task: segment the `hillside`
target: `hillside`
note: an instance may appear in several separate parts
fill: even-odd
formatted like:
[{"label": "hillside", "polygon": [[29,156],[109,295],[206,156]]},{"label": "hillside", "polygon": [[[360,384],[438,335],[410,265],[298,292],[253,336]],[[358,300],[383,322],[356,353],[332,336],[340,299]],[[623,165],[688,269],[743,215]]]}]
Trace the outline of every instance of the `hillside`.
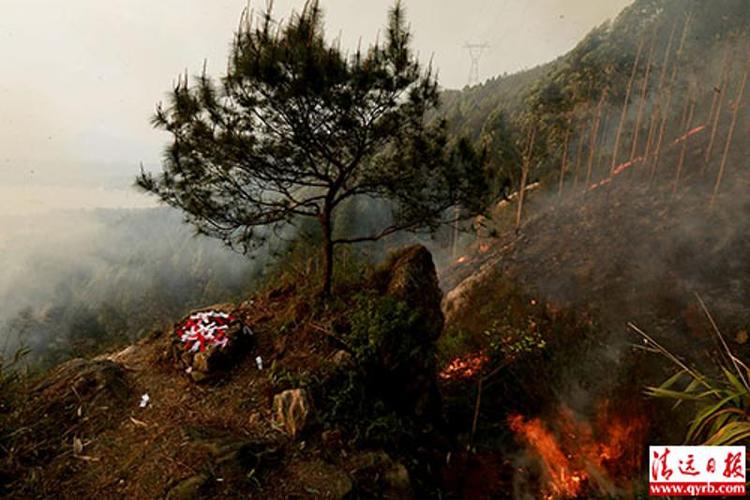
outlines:
[{"label": "hillside", "polygon": [[[430,254],[418,245],[402,251],[364,278],[352,276],[345,286],[352,294],[324,307],[314,305],[320,275],[307,256],[284,262],[291,268],[277,275],[273,285],[238,304],[216,305],[206,309],[225,311],[243,324],[226,350],[213,350],[207,367],[191,356],[169,326],[123,350],[89,360],[73,359],[21,388],[18,394],[4,394],[0,492],[13,498],[46,496],[65,497],[192,498],[205,495],[221,498],[256,496],[266,498],[310,497],[339,498],[347,494],[403,497],[421,482],[434,458],[415,444],[448,442],[435,427],[440,418],[436,408],[434,342],[444,322],[439,307],[440,294]],[[288,409],[276,401],[283,393],[293,398]]]}]

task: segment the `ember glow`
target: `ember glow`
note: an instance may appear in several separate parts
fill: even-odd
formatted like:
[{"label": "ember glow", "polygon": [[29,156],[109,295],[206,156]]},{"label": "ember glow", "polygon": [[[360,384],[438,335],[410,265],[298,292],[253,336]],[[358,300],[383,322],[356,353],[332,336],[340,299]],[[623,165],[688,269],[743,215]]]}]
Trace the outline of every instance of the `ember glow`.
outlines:
[{"label": "ember glow", "polygon": [[461,357],[455,358],[439,373],[439,377],[444,380],[465,380],[470,379],[480,373],[485,364],[489,361],[489,357],[482,353],[475,353]]},{"label": "ember glow", "polygon": [[641,157],[639,157],[632,160],[619,165],[614,168],[613,173],[612,171],[613,176],[617,176],[627,169],[638,163],[644,159]]},{"label": "ember glow", "polygon": [[527,419],[517,414],[509,416],[508,422],[511,429],[528,448],[541,466],[545,482],[540,493],[546,498],[569,498],[592,494],[611,496],[620,490],[629,488],[628,482],[640,469],[640,459],[646,426],[643,418],[609,417],[608,405],[604,404],[601,408],[593,426],[576,418],[571,410],[565,407],[560,408],[553,424],[548,424],[539,418]]},{"label": "ember glow", "polygon": [[616,166],[612,171],[611,176],[604,178],[600,182],[593,184],[589,187],[589,190],[594,190],[598,188],[611,182],[613,178],[621,174],[626,170],[639,163],[643,161],[643,157],[638,157],[629,161]]},{"label": "ember glow", "polygon": [[692,129],[685,134],[681,136],[674,140],[673,144],[677,144],[684,141],[693,135],[694,135],[704,130],[706,127],[705,125],[701,125]]},{"label": "ember glow", "polygon": [[470,259],[468,255],[464,255],[455,260],[456,264],[462,264],[468,262]]}]

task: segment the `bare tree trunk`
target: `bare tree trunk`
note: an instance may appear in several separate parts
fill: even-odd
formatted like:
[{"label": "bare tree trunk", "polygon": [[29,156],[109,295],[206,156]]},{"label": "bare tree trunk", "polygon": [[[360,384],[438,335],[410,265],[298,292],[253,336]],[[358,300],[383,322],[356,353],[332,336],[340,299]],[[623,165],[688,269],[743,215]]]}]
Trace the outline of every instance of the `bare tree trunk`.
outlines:
[{"label": "bare tree trunk", "polygon": [[518,204],[516,218],[516,232],[520,229],[522,218],[522,214],[525,196],[526,185],[532,157],[536,134],[536,127],[531,128],[529,142],[522,169],[522,177],[519,192]]},{"label": "bare tree trunk", "polygon": [[716,108],[712,116],[710,137],[705,156],[705,163],[703,169],[703,173],[705,173],[711,158],[717,134],[718,126],[720,122],[723,105],[727,91],[729,75],[731,68],[730,49],[728,45],[725,51],[725,57],[722,72],[720,86],[717,92],[714,93],[716,104]]},{"label": "bare tree trunk", "polygon": [[649,184],[652,180],[650,166],[652,162],[651,156],[652,150],[650,149],[656,145],[654,143],[662,116],[663,110],[662,102],[664,98],[664,87],[675,34],[676,34],[677,24],[678,23],[674,22],[665,52],[658,81],[654,106],[651,117],[651,123],[649,129],[649,134],[652,138],[647,144],[644,154],[644,168],[649,176]]},{"label": "bare tree trunk", "polygon": [[672,98],[672,92],[669,88],[666,103],[661,113],[661,121],[659,129],[657,141],[654,153],[654,157],[649,180],[649,187],[653,185],[661,156],[663,141],[665,134],[667,121],[668,121]]},{"label": "bare tree trunk", "polygon": [[[579,127],[578,138],[578,142],[575,163],[575,167],[573,189],[575,191],[577,190],[579,182],[579,172],[582,165],[582,158],[584,150],[585,141],[584,139],[586,128],[585,118],[581,123]],[[586,114],[587,110],[584,110],[584,115]]]},{"label": "bare tree trunk", "polygon": [[[606,143],[607,143],[607,133],[598,133],[597,146],[598,155],[594,165],[594,169],[592,173],[592,178],[596,177],[597,172],[603,169],[606,171],[607,167],[605,160],[607,153]],[[611,112],[608,108],[604,108],[598,128],[599,132],[608,130]]]},{"label": "bare tree trunk", "polygon": [[613,148],[612,159],[610,171],[610,177],[614,172],[615,168],[617,165],[618,156],[622,133],[627,116],[628,108],[633,85],[637,71],[644,43],[644,37],[641,35],[639,42],[635,60],[631,72],[631,74],[626,87],[626,91],[619,122],[615,138],[615,142]]},{"label": "bare tree trunk", "polygon": [[657,105],[653,111],[651,116],[645,149],[643,155],[643,161],[644,171],[647,176],[648,174],[648,167],[650,163],[650,156],[651,152],[654,142],[656,132],[656,128],[658,121],[659,110]]},{"label": "bare tree trunk", "polygon": [[696,103],[695,99],[691,94],[689,102],[689,110],[684,129],[686,133],[681,150],[677,168],[675,180],[672,192],[673,196],[677,192],[681,178],[683,168],[688,145],[690,138],[689,134],[692,127],[693,120]]},{"label": "bare tree trunk", "polygon": [[587,168],[587,172],[584,189],[584,193],[589,190],[592,175],[594,162],[596,155],[597,143],[599,127],[602,113],[603,106],[607,93],[606,88],[602,93],[598,104],[590,138],[590,148]]},{"label": "bare tree trunk", "polygon": [[[687,16],[684,23],[679,46],[676,52],[675,59],[672,65],[672,71],[670,80],[665,89],[667,96],[667,102],[662,111],[661,123],[650,177],[649,184],[650,188],[653,184],[661,156],[663,141],[669,116],[671,104],[673,97],[673,90],[682,56],[687,35],[693,16],[691,11]],[[666,67],[664,67],[662,73],[662,79],[665,75]],[[665,82],[661,81],[660,86]]]},{"label": "bare tree trunk", "polygon": [[634,130],[630,156],[629,158],[630,162],[635,160],[638,146],[640,131],[645,105],[652,66],[655,49],[655,33],[654,35],[649,52],[648,60],[645,74],[643,79],[640,96],[640,100]]},{"label": "bare tree trunk", "polygon": [[562,198],[565,172],[566,172],[568,156],[568,150],[569,142],[571,134],[571,123],[569,120],[564,141],[563,154],[561,163],[558,194],[558,197]]},{"label": "bare tree trunk", "polygon": [[687,124],[690,108],[692,101],[692,96],[689,91],[687,97],[684,104],[683,111],[679,126],[679,130],[684,130]]},{"label": "bare tree trunk", "polygon": [[667,70],[669,66],[670,59],[674,38],[674,36],[676,33],[677,24],[675,20],[672,28],[667,46],[665,52],[659,79],[658,87],[658,91],[660,94],[663,90],[665,83]]},{"label": "bare tree trunk", "polygon": [[748,79],[748,75],[750,68],[746,65],[740,85],[737,92],[737,96],[733,104],[732,119],[724,149],[720,166],[711,200],[710,205],[713,206],[720,190],[721,184],[725,171],[728,156],[736,127],[738,114],[741,105]]}]

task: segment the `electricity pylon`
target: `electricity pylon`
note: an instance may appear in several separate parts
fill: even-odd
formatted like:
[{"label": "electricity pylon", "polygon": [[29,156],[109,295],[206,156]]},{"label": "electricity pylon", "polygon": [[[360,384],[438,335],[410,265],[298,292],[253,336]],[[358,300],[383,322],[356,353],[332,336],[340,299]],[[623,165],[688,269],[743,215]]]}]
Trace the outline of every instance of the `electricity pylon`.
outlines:
[{"label": "electricity pylon", "polygon": [[484,51],[490,48],[490,45],[486,43],[468,43],[463,46],[468,52],[471,61],[468,81],[468,85],[471,86],[478,84],[480,79],[479,64],[481,57]]}]

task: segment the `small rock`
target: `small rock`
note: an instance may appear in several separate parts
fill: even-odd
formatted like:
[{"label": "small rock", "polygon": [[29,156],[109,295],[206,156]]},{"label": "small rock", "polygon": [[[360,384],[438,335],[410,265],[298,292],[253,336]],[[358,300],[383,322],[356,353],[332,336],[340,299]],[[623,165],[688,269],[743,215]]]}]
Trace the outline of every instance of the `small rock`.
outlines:
[{"label": "small rock", "polygon": [[294,438],[303,430],[307,423],[311,412],[311,402],[308,394],[305,389],[298,388],[284,391],[274,396],[273,405],[274,422],[285,431],[290,436]]},{"label": "small rock", "polygon": [[344,350],[339,350],[333,354],[331,359],[334,364],[337,368],[345,368],[353,366],[353,359],[352,355],[348,352]]},{"label": "small rock", "polygon": [[209,480],[208,474],[197,474],[199,475],[192,476],[180,482],[172,488],[170,490],[166,497],[167,500],[190,500],[201,497],[201,494],[205,488]]},{"label": "small rock", "polygon": [[289,474],[288,481],[299,488],[299,494],[288,495],[292,498],[312,498],[338,500],[351,497],[353,486],[353,482],[346,472],[333,465],[318,459],[294,463],[291,463],[287,470]]},{"label": "small rock", "polygon": [[195,370],[206,373],[208,373],[210,370],[209,362],[210,356],[216,350],[211,349],[204,352],[197,352],[193,357],[192,364],[192,368],[191,372]]},{"label": "small rock", "polygon": [[328,483],[327,493],[330,498],[335,499],[342,499],[351,493],[353,486],[351,479],[342,473],[341,473],[330,479]]},{"label": "small rock", "polygon": [[332,430],[328,430],[324,431],[321,435],[321,439],[324,445],[329,448],[339,448],[343,445],[342,438],[342,434],[340,430],[336,429]]},{"label": "small rock", "polygon": [[748,333],[746,330],[742,330],[737,333],[735,340],[738,344],[743,345],[747,343],[749,338]]},{"label": "small rock", "polygon": [[384,473],[383,478],[385,485],[384,497],[397,499],[404,498],[410,498],[412,494],[410,478],[408,471],[402,463],[395,462],[391,468]]},{"label": "small rock", "polygon": [[355,456],[349,462],[357,489],[363,496],[390,499],[408,499],[414,497],[408,471],[404,465],[395,461],[384,451],[372,451]]}]

